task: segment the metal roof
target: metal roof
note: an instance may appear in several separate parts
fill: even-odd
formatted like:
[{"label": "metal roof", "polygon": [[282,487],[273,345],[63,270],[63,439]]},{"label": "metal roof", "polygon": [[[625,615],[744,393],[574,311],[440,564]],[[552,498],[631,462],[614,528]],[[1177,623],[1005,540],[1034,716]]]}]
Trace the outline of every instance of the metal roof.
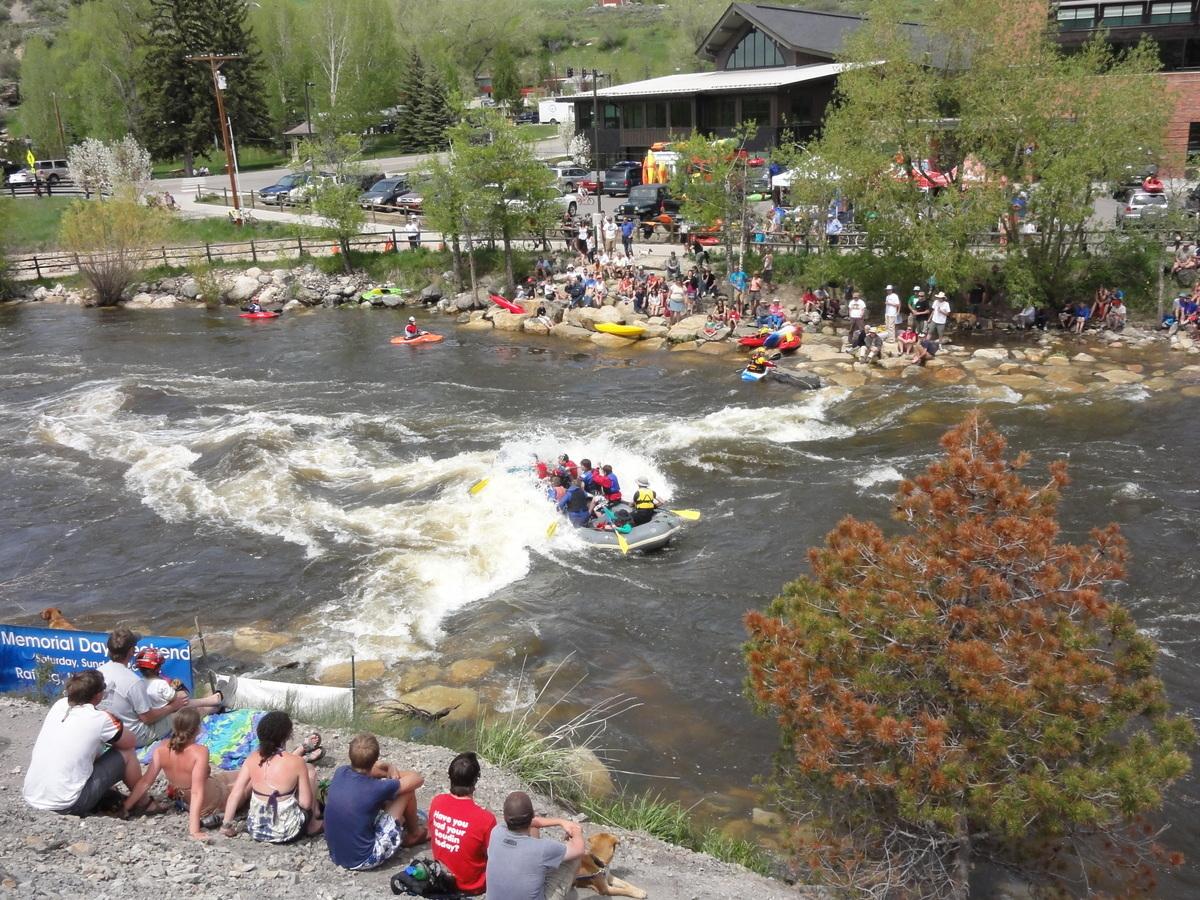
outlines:
[{"label": "metal roof", "polygon": [[[712,71],[677,74],[614,86],[597,92],[598,98],[613,99],[646,96],[673,95],[687,95],[762,90],[833,77],[848,68],[847,64],[830,63],[795,67],[788,66],[759,69]],[[559,99],[578,102],[591,100],[591,93],[583,93]]]}]

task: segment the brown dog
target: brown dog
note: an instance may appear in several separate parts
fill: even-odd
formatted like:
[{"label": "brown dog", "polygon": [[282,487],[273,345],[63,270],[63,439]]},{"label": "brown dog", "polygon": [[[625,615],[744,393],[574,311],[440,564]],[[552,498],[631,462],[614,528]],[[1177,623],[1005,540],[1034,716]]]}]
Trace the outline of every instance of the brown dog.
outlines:
[{"label": "brown dog", "polygon": [[610,896],[624,896],[642,900],[648,896],[645,891],[618,878],[610,873],[609,868],[620,840],[617,836],[606,832],[601,832],[591,836],[587,843],[587,851],[582,858],[575,884],[577,888],[591,888],[601,895]]},{"label": "brown dog", "polygon": [[956,325],[960,329],[973,329],[978,327],[978,318],[975,314],[967,313],[951,313],[950,318]]},{"label": "brown dog", "polygon": [[41,612],[40,617],[48,623],[48,627],[53,629],[68,630],[79,630],[63,614],[60,608],[50,607]]}]

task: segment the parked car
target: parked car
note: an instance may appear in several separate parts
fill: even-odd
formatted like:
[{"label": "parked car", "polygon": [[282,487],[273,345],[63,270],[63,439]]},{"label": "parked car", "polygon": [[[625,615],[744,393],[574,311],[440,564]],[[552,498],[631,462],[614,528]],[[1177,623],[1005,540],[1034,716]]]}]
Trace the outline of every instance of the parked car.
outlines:
[{"label": "parked car", "polygon": [[603,182],[603,172],[595,171],[588,171],[586,175],[579,180],[577,187],[588,191],[593,194],[598,193]]},{"label": "parked car", "polygon": [[428,185],[428,178],[417,177],[411,180],[409,192],[399,197],[396,204],[400,211],[408,214],[419,215],[423,214],[423,195]]},{"label": "parked car", "polygon": [[631,219],[641,222],[656,220],[665,225],[669,224],[673,225],[678,219],[681,202],[671,197],[667,186],[663,184],[636,185],[630,189],[627,200],[617,208],[617,217],[622,220]]},{"label": "parked car", "polygon": [[524,124],[539,124],[540,120],[539,113],[535,110],[528,110],[517,113],[514,118],[515,123],[519,125]]},{"label": "parked car", "polygon": [[1119,207],[1116,216],[1116,223],[1119,228],[1129,224],[1137,224],[1146,222],[1163,216],[1168,212],[1169,204],[1168,198],[1163,194],[1159,193],[1154,194],[1143,191],[1133,191],[1123,207]]},{"label": "parked car", "polygon": [[622,164],[605,171],[604,182],[604,193],[613,196],[628,195],[631,188],[642,183],[642,169],[640,165],[632,167]]},{"label": "parked car", "polygon": [[549,167],[555,178],[556,185],[564,191],[573,193],[576,189],[578,184],[590,174],[589,170],[576,166],[557,165]]},{"label": "parked car", "polygon": [[283,176],[277,183],[258,190],[258,198],[261,203],[268,205],[283,205],[291,191],[301,186],[309,176],[305,173],[295,173]]},{"label": "parked car", "polygon": [[23,168],[7,177],[10,184],[34,183],[38,175],[42,175],[48,184],[53,185],[70,178],[70,173],[67,160],[63,159],[56,160],[36,160],[32,168]]},{"label": "parked car", "polygon": [[391,178],[385,178],[376,182],[358,198],[360,206],[365,209],[376,209],[396,206],[399,198],[410,191],[410,186],[406,177],[400,176]]}]

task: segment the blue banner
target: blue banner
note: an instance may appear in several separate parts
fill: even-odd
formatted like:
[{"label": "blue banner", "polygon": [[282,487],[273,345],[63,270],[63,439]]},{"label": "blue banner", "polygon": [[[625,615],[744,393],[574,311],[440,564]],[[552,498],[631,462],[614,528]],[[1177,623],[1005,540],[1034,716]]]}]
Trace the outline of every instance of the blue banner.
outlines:
[{"label": "blue banner", "polygon": [[[72,672],[97,667],[108,660],[106,633],[0,625],[0,692],[37,691],[39,687],[49,695],[60,695],[62,686]],[[161,675],[167,679],[178,678],[192,692],[193,682],[189,640],[185,638],[146,636],[138,643],[137,648],[154,647],[166,658]]]}]

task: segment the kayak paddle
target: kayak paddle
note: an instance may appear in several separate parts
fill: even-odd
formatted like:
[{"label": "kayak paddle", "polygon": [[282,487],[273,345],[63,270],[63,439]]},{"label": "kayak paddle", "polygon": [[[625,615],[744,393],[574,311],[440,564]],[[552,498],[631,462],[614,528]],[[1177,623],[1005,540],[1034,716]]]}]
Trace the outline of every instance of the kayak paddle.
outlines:
[{"label": "kayak paddle", "polygon": [[667,511],[683,519],[690,521],[698,521],[701,517],[700,511],[692,509],[677,510],[669,509]]},{"label": "kayak paddle", "polygon": [[489,478],[485,478],[478,481],[471,486],[468,491],[469,495],[474,496],[481,492],[486,487],[490,480]]},{"label": "kayak paddle", "polygon": [[557,529],[560,520],[556,519],[550,523],[546,530],[546,534],[547,538],[553,538],[557,530]]}]

